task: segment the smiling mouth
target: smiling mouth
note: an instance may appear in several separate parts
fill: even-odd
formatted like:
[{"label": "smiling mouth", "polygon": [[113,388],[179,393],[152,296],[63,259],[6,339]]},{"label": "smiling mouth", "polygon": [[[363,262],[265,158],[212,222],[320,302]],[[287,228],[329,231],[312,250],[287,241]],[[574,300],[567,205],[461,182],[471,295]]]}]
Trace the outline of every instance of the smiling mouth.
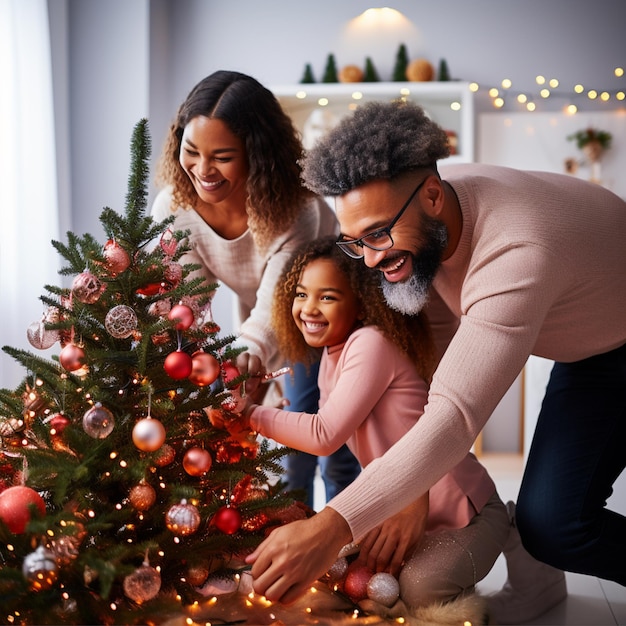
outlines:
[{"label": "smiling mouth", "polygon": [[309,332],[313,333],[318,332],[326,327],[327,323],[315,322],[301,320],[304,328]]},{"label": "smiling mouth", "polygon": [[375,268],[386,274],[395,272],[399,270],[406,263],[408,256],[406,254],[400,257],[396,257],[393,259],[386,259],[382,262]]},{"label": "smiling mouth", "polygon": [[198,178],[195,179],[199,182],[198,183],[202,188],[202,189],[208,192],[214,191],[220,187],[226,182],[225,179],[220,179],[222,180],[212,182],[210,181],[204,181]]}]

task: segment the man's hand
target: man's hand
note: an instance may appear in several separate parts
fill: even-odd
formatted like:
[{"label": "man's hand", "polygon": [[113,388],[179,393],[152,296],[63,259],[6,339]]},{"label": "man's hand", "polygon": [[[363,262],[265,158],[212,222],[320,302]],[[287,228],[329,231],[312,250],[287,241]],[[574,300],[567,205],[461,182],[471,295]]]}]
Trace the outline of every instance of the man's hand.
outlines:
[{"label": "man's hand", "polygon": [[426,494],[370,532],[360,542],[360,553],[357,560],[361,562],[374,572],[387,572],[397,577],[400,572],[404,559],[419,545],[423,537],[427,521],[429,501],[427,492]]},{"label": "man's hand", "polygon": [[342,546],[351,541],[351,533],[348,525],[344,518],[331,508],[327,507],[311,518],[290,523],[274,530],[253,553],[246,558],[246,563],[252,564],[253,587],[256,593],[262,594],[269,600],[290,604],[303,595],[311,584],[326,573],[335,562]]}]

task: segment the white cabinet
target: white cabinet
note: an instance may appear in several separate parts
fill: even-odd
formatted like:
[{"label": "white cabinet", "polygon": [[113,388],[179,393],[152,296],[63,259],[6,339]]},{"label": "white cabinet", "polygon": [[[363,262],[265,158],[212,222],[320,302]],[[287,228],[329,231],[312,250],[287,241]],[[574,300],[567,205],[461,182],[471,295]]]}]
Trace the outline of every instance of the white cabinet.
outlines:
[{"label": "white cabinet", "polygon": [[270,87],[303,136],[305,147],[309,147],[318,136],[359,105],[372,100],[389,101],[401,98],[412,101],[423,107],[430,117],[446,130],[454,133],[457,144],[456,154],[446,159],[445,163],[474,161],[474,109],[473,94],[467,82],[451,81],[447,82],[383,82],[361,83],[325,83],[282,85]]}]

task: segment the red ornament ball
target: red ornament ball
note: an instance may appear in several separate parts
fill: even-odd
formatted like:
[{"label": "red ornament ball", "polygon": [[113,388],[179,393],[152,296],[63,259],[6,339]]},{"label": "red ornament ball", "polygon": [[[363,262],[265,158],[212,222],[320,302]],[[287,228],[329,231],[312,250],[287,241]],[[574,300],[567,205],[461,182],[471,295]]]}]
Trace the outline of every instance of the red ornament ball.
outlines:
[{"label": "red ornament ball", "polygon": [[31,488],[24,486],[12,486],[0,493],[0,518],[8,527],[11,532],[15,534],[24,534],[27,525],[31,518],[30,505],[34,505],[39,513],[43,516],[46,512],[45,502],[37,492]]},{"label": "red ornament ball", "polygon": [[355,561],[348,566],[344,583],[344,591],[350,598],[353,602],[358,602],[368,597],[367,590],[368,583],[374,574],[373,570],[357,561]]},{"label": "red ornament ball", "polygon": [[53,415],[49,422],[50,430],[51,435],[56,436],[60,436],[63,432],[63,431],[70,422],[70,419],[64,415],[60,413]]},{"label": "red ornament ball", "polygon": [[176,380],[180,380],[188,377],[192,372],[192,358],[186,353],[180,350],[178,350],[169,354],[164,361],[164,368],[167,374],[172,378]]},{"label": "red ornament ball", "polygon": [[192,356],[192,371],[188,379],[194,384],[198,386],[207,386],[212,384],[218,377],[220,373],[220,365],[218,360],[212,355],[201,350],[198,350]]},{"label": "red ornament ball", "polygon": [[[236,366],[230,362],[225,362],[222,367],[223,367],[223,375],[224,383],[228,386],[230,382],[240,376],[241,374]],[[238,389],[239,385],[228,388],[230,389]]]},{"label": "red ornament ball", "polygon": [[176,452],[172,446],[168,444],[164,444],[156,453],[153,459],[155,465],[159,467],[164,467],[170,464],[175,460]]},{"label": "red ornament ball", "polygon": [[153,452],[159,449],[165,441],[166,435],[166,431],[163,425],[159,420],[149,417],[139,420],[135,425],[132,432],[133,442],[137,448],[145,452]]},{"label": "red ornament ball", "polygon": [[75,344],[69,343],[62,349],[59,355],[59,362],[65,370],[72,372],[81,368],[85,363],[85,353],[83,349]]},{"label": "red ornament ball", "polygon": [[142,481],[142,482],[132,487],[129,493],[129,500],[132,506],[139,511],[144,511],[152,507],[156,500],[156,492],[152,486]]},{"label": "red ornament ball", "polygon": [[169,319],[176,322],[175,326],[176,330],[186,330],[190,328],[194,321],[194,316],[193,311],[189,306],[182,304],[178,304],[173,306],[168,314]]},{"label": "red ornament ball", "polygon": [[212,465],[212,458],[210,454],[207,450],[197,447],[191,447],[185,454],[182,462],[184,470],[191,476],[198,477],[207,473],[210,469]]},{"label": "red ornament ball", "polygon": [[231,535],[237,532],[241,528],[242,522],[242,516],[236,508],[228,506],[225,506],[217,510],[213,518],[213,521],[218,530],[226,534]]}]

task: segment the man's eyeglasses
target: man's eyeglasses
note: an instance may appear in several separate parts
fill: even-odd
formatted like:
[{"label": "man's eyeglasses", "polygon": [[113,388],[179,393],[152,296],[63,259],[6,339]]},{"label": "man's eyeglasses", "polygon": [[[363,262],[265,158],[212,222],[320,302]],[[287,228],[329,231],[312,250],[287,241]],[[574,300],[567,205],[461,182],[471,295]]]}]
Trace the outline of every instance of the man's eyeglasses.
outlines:
[{"label": "man's eyeglasses", "polygon": [[366,234],[360,238],[351,240],[338,240],[336,243],[341,249],[345,253],[352,258],[359,259],[364,256],[363,248],[366,247],[376,251],[382,251],[393,247],[394,243],[391,234],[391,230],[395,225],[408,207],[419,190],[423,185],[426,179],[419,183],[406,202],[388,226],[383,228],[378,229]]}]

